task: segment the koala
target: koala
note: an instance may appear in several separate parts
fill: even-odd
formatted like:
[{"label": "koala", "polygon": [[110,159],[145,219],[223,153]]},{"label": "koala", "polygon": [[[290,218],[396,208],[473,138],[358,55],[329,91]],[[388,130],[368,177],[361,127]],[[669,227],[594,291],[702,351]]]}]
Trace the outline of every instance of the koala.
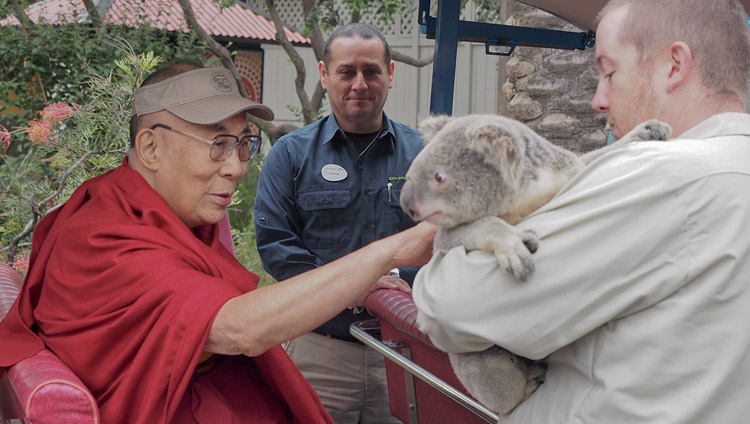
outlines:
[{"label": "koala", "polygon": [[502,268],[523,282],[533,274],[535,267],[532,257],[538,246],[538,238],[532,230],[521,231],[512,226],[547,202],[585,165],[608,151],[635,140],[666,140],[672,129],[662,122],[653,120],[640,125],[616,143],[579,157],[575,154],[548,141],[523,124],[513,119],[497,115],[476,115],[455,118],[446,116],[430,117],[418,126],[424,137],[424,147],[411,164],[400,197],[401,208],[415,221],[426,220],[441,226],[435,238],[434,251],[445,251],[462,244],[466,250],[485,250],[493,252]]},{"label": "koala", "polygon": [[[667,140],[672,130],[667,124],[654,120],[641,124],[616,143],[581,156],[553,144],[517,120],[497,115],[470,115],[461,117],[435,116],[421,122],[419,128],[424,136],[424,147],[411,164],[400,197],[401,208],[415,221],[426,220],[441,226],[435,237],[433,251],[445,251],[462,244],[466,250],[484,250],[493,252],[502,268],[523,282],[533,274],[535,268],[532,256],[540,244],[537,235],[531,230],[520,230],[512,226],[546,203],[578,172],[588,163],[605,153],[635,140]],[[519,357],[495,345],[484,352],[449,354],[449,358],[458,378],[475,398],[497,413],[506,414],[531,395],[544,380],[547,363]]]}]

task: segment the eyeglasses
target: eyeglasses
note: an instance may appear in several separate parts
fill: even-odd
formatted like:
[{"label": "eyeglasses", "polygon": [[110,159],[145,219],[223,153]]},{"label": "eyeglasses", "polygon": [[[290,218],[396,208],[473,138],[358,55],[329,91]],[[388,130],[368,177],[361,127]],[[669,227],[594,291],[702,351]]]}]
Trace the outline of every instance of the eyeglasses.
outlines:
[{"label": "eyeglasses", "polygon": [[240,161],[248,161],[256,156],[260,148],[262,141],[261,136],[251,135],[246,135],[240,139],[233,135],[219,134],[212,140],[206,139],[171,127],[166,125],[157,123],[150,128],[154,129],[158,127],[177,132],[203,142],[211,145],[210,156],[211,160],[221,161],[226,160],[233,152],[237,147]]}]

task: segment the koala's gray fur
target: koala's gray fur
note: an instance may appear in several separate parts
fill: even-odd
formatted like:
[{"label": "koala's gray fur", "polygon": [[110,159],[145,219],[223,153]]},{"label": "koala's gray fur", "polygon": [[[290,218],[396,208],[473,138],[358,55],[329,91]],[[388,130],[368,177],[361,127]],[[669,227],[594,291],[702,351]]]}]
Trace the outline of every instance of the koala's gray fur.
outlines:
[{"label": "koala's gray fur", "polygon": [[523,124],[513,119],[496,115],[470,115],[456,118],[445,116],[430,117],[418,126],[424,137],[424,147],[409,168],[400,198],[401,207],[414,221],[427,220],[442,226],[436,235],[434,246],[435,251],[445,251],[462,244],[466,250],[485,250],[493,252],[504,269],[524,282],[534,273],[534,263],[531,256],[538,246],[538,238],[532,230],[521,231],[512,226],[548,201],[587,163],[607,152],[634,140],[665,140],[671,132],[671,127],[659,121],[651,120],[637,127],[616,143],[580,157],[548,141]]},{"label": "koala's gray fur", "polygon": [[[435,237],[434,251],[445,251],[462,244],[466,250],[485,250],[493,252],[502,268],[524,282],[534,273],[534,262],[531,255],[537,250],[539,240],[534,232],[517,230],[513,225],[551,199],[585,165],[606,152],[635,140],[666,140],[672,132],[667,124],[653,120],[640,125],[616,143],[579,157],[573,153],[553,144],[516,120],[496,115],[470,115],[462,117],[435,116],[424,120],[419,127],[424,136],[424,147],[409,168],[400,198],[402,209],[416,221],[427,220],[441,226]],[[469,392],[489,408],[499,413],[508,413],[531,394],[543,381],[547,364],[519,357],[499,347],[494,347],[480,353],[448,354],[456,374]]]},{"label": "koala's gray fur", "polygon": [[510,412],[519,404],[528,398],[544,381],[547,368],[546,362],[542,360],[536,361],[518,356],[498,346],[493,346],[483,351],[457,354],[451,353],[448,356],[455,373],[468,392],[489,409],[497,413],[506,414]]}]

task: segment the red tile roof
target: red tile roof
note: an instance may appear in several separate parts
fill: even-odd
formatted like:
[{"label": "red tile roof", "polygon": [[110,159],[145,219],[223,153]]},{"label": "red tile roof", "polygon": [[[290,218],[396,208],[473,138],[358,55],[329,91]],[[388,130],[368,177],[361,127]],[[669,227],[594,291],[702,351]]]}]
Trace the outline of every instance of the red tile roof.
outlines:
[{"label": "red tile roof", "polygon": [[[238,3],[222,10],[211,0],[189,0],[199,24],[205,31],[214,36],[223,37],[275,41],[275,27],[270,19],[246,6]],[[115,0],[103,18],[105,23],[123,24],[131,26],[146,24],[171,31],[179,30],[188,31],[178,0]],[[26,7],[26,12],[30,19],[37,23],[41,21],[55,24],[88,22],[87,13],[82,0],[45,0]],[[285,27],[285,33],[291,42],[309,44],[310,39],[298,32]],[[0,25],[18,25],[18,20],[13,16],[0,20]]]}]

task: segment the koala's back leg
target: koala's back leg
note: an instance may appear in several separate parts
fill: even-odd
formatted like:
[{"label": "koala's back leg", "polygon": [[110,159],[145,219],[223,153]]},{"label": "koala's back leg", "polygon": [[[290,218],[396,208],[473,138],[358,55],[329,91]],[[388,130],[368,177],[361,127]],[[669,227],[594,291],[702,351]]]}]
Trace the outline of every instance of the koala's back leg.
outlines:
[{"label": "koala's back leg", "polygon": [[519,404],[525,400],[544,382],[547,366],[544,361],[534,361],[520,357],[496,345],[484,351],[455,354],[449,354],[449,359],[457,377],[471,395],[475,397],[478,401],[496,413],[505,414],[509,413]]}]

